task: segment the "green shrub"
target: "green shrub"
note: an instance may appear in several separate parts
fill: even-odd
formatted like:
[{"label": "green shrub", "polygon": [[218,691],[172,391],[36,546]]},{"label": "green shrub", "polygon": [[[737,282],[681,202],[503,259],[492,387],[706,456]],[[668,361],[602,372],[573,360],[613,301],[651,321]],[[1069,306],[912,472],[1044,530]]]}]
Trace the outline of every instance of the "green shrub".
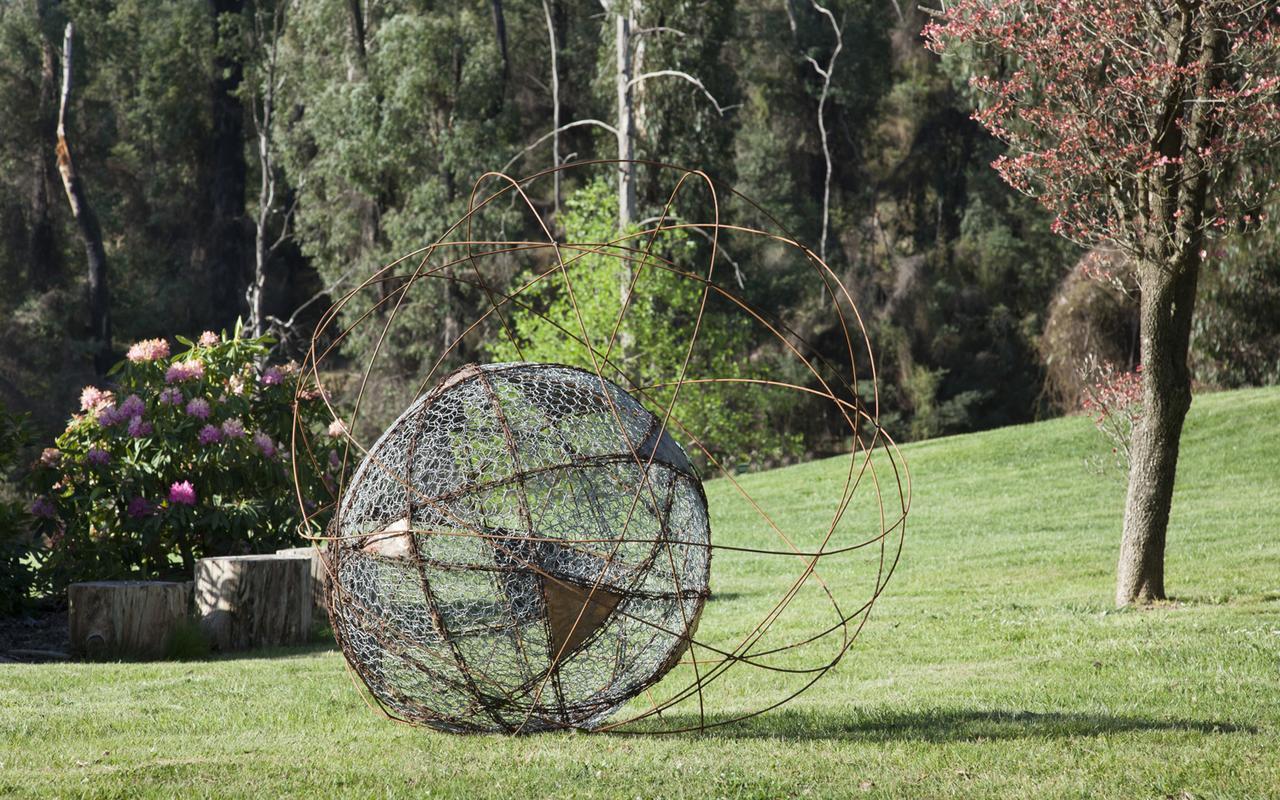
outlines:
[{"label": "green shrub", "polygon": [[[692,355],[688,351],[704,290],[702,282],[662,267],[658,259],[644,255],[646,249],[678,266],[699,264],[698,244],[683,230],[665,230],[651,240],[634,226],[626,239],[609,253],[590,252],[595,245],[617,239],[617,195],[608,182],[598,179],[568,196],[561,219],[567,244],[563,249],[572,297],[559,275],[549,275],[522,292],[507,319],[513,336],[498,335],[486,345],[489,357],[496,361],[528,360],[566,364],[592,371],[599,365],[604,376],[629,389],[658,416],[672,406],[671,435],[687,445],[691,456],[703,467],[709,456],[731,471],[760,468],[797,455],[803,446],[799,435],[781,431],[772,418],[794,402],[794,396],[765,392],[749,384],[689,383],[677,395],[673,386],[688,358],[687,378],[768,378],[768,370],[751,360],[752,330],[744,314],[711,293]],[[517,277],[517,287],[532,281],[537,272],[527,271]],[[616,324],[634,278],[623,323]],[[582,339],[584,328],[591,341],[590,349]]]},{"label": "green shrub", "polygon": [[[331,453],[300,454],[295,464],[289,458],[297,373],[295,366],[265,366],[270,339],[241,339],[238,326],[233,337],[204,333],[197,342],[177,338],[188,349],[170,358],[168,342],[158,339],[135,343],[125,360],[112,369],[113,390],[85,387],[79,411],[36,466],[32,479],[39,493],[30,507],[47,544],[39,553],[41,590],[59,593],[68,582],[89,579],[157,578],[190,573],[197,557],[267,551],[296,541],[304,518],[298,505],[293,473],[296,468],[308,504],[329,499],[336,460]],[[329,417],[318,391],[297,392],[300,424],[320,431]]]}]

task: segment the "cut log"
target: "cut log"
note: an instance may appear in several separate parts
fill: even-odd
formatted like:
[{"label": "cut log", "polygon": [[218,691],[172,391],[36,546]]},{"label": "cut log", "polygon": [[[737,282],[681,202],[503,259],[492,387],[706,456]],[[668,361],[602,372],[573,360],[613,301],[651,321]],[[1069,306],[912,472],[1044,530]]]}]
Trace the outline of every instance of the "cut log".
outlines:
[{"label": "cut log", "polygon": [[326,601],[326,590],[328,578],[328,572],[324,563],[324,552],[315,546],[282,549],[277,551],[277,555],[297,557],[305,557],[310,559],[312,584],[313,620],[317,618],[323,618]]},{"label": "cut log", "polygon": [[68,619],[72,654],[92,659],[155,659],[164,657],[174,631],[189,618],[191,582],[131,581],[72,583],[68,589],[69,612]]},{"label": "cut log", "polygon": [[268,554],[204,558],[197,561],[195,573],[195,596],[201,628],[213,649],[227,651],[305,643],[311,627],[313,588],[311,560],[308,556]]}]

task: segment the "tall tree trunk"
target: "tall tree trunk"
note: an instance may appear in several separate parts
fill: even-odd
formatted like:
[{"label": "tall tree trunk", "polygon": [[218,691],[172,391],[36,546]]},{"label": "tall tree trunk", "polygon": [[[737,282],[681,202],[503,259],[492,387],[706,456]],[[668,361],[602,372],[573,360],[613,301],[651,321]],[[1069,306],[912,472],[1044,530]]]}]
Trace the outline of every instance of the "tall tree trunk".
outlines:
[{"label": "tall tree trunk", "polygon": [[[215,326],[230,327],[240,313],[243,288],[249,270],[245,196],[247,176],[247,166],[244,149],[244,109],[238,93],[243,77],[243,64],[232,48],[220,44],[214,58],[214,75],[212,89],[212,134],[211,175],[208,200],[211,217],[208,233],[208,273],[212,321]],[[215,35],[221,38],[221,22],[224,15],[241,16],[245,0],[210,0]]]},{"label": "tall tree trunk", "polygon": [[558,51],[554,20],[550,0],[542,0],[550,44],[550,64],[553,113],[553,130],[552,137],[553,167],[558,170],[553,174],[554,210],[557,222],[559,218],[562,192],[560,166],[560,147],[561,107],[559,91]]},{"label": "tall tree trunk", "polygon": [[634,147],[635,129],[632,84],[633,72],[631,38],[635,15],[634,2],[623,8],[614,6],[615,26],[617,115],[616,127],[617,155],[620,162],[618,175],[619,229],[624,229],[637,219],[637,199],[635,183]]},{"label": "tall tree trunk", "polygon": [[1198,278],[1199,255],[1192,250],[1172,270],[1168,264],[1145,264],[1140,303],[1141,330],[1140,343],[1143,374],[1143,417],[1134,431],[1124,525],[1119,559],[1116,598],[1117,606],[1165,599],[1164,552],[1183,423],[1191,404],[1190,374],[1187,359]]},{"label": "tall tree trunk", "polygon": [[71,210],[86,252],[88,271],[88,299],[90,315],[90,337],[96,341],[94,357],[95,368],[102,375],[110,366],[112,341],[108,283],[108,267],[99,224],[85,193],[83,185],[75,168],[67,138],[67,108],[71,89],[73,25],[68,23],[65,30],[63,50],[63,79],[56,136],[56,160]]},{"label": "tall tree trunk", "polygon": [[[1140,348],[1143,373],[1143,417],[1133,433],[1124,527],[1117,573],[1116,602],[1119,606],[1165,599],[1164,553],[1183,422],[1192,402],[1188,352],[1204,240],[1202,224],[1206,211],[1210,175],[1200,158],[1202,150],[1219,132],[1208,102],[1194,103],[1186,126],[1173,123],[1185,98],[1180,88],[1168,96],[1166,118],[1170,121],[1155,144],[1158,152],[1178,159],[1157,173],[1159,182],[1152,194],[1152,218],[1156,224],[1147,262],[1139,265],[1140,305]],[[1209,98],[1221,78],[1227,40],[1220,25],[1212,15],[1200,15],[1198,6],[1185,4],[1179,17],[1171,21],[1171,43],[1178,55],[1172,61],[1182,64],[1197,44],[1195,98]]]}]

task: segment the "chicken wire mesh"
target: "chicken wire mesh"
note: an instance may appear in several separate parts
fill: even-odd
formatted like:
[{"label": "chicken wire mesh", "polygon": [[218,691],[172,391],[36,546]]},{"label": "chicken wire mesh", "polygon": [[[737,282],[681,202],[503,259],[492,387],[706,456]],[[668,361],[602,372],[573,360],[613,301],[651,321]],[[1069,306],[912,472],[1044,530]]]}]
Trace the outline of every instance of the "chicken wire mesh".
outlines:
[{"label": "chicken wire mesh", "polygon": [[[525,732],[558,729],[665,732],[705,729],[749,718],[799,697],[839,662],[862,630],[901,553],[910,495],[910,480],[894,442],[881,425],[872,350],[851,295],[831,269],[748,200],[693,170],[640,162],[653,180],[674,179],[663,213],[607,241],[580,241],[552,234],[529,197],[558,173],[617,168],[619,161],[576,164],[517,180],[493,172],[476,182],[468,213],[434,243],[383,268],[336,302],[315,330],[299,391],[319,391],[331,404],[342,466],[332,505],[298,494],[309,516],[333,510],[327,530],[310,534],[324,549],[331,623],[346,658],[372,704],[392,719],[446,730]],[[805,489],[805,502],[744,475],[715,456],[714,433],[691,424],[700,389],[726,386],[743,396],[775,395],[825,405],[847,444],[846,464]],[[466,291],[486,305],[474,319],[455,320],[423,361],[431,365],[409,406],[369,445],[362,433],[378,373],[396,369],[393,324],[415,296],[454,299]],[[740,268],[727,252],[763,242],[772,268],[792,257],[821,284],[828,319],[817,327],[847,355],[832,364],[798,332],[744,299]],[[632,296],[644,293],[648,273],[672,276],[697,288],[684,310],[688,347],[656,377],[633,366],[646,341],[620,342]],[[699,357],[705,310],[716,302],[791,360],[786,379],[728,370],[724,357]],[[527,361],[445,368],[485,350],[483,337],[505,337],[520,351],[510,318],[517,313],[552,322],[577,367]],[[615,318],[590,324],[573,289],[572,271],[592,257],[616,264],[631,280]],[[668,257],[654,243],[673,231],[708,241],[706,264],[695,268]],[[339,414],[341,346],[355,336],[374,342],[368,362],[345,380],[345,405]],[[529,290],[554,281],[574,305],[573,321],[551,320]],[[295,425],[294,459],[321,464],[331,442]],[[503,235],[513,208],[529,212],[544,238],[512,240]],[[677,440],[698,453],[705,474],[718,479],[720,503],[709,504],[697,469]],[[723,197],[752,219],[730,224],[720,217]],[[508,213],[494,233],[485,233],[485,214],[505,205]],[[698,205],[679,208],[692,186],[706,190]],[[511,268],[519,260],[532,264],[532,277]],[[719,575],[712,593],[712,551]]]},{"label": "chicken wire mesh", "polygon": [[685,453],[665,431],[660,420],[615,385],[585,371],[554,365],[521,363],[463,367],[414,404],[376,441],[344,492],[333,531],[345,544],[333,550],[332,561],[342,600],[332,606],[335,635],[375,696],[404,718],[447,730],[508,732],[595,726],[659,678],[687,647],[708,593],[710,531],[702,485]]}]

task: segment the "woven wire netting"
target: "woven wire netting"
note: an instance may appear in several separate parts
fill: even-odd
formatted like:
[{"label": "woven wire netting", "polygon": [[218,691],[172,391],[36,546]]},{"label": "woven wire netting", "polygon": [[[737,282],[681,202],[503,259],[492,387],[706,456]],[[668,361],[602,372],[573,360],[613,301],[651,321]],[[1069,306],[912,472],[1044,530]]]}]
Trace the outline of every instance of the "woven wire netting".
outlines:
[{"label": "woven wire netting", "polygon": [[[695,171],[644,162],[653,179],[672,178],[671,195],[661,214],[609,241],[568,241],[553,234],[529,199],[559,173],[616,168],[618,161],[575,164],[520,180],[490,173],[475,184],[469,213],[435,243],[383,268],[340,299],[317,326],[299,391],[320,391],[331,404],[342,466],[329,526],[311,537],[324,546],[330,616],[337,642],[372,703],[393,719],[454,731],[608,730],[662,732],[702,729],[750,717],[799,697],[840,661],[864,626],[900,555],[910,494],[905,465],[880,421],[871,347],[849,292],[830,268],[746,199]],[[781,396],[807,408],[825,404],[848,449],[843,466],[805,484],[800,498],[721,462],[710,433],[689,424],[701,390],[729,386],[744,399]],[[582,313],[557,330],[583,368],[523,361],[452,368],[463,354],[483,353],[485,336],[506,337],[521,350],[509,319],[516,311],[547,320],[529,289],[553,281],[578,308],[572,278],[575,265],[602,256],[631,281],[617,317],[593,328]],[[485,299],[485,311],[447,331],[413,400],[371,445],[361,436],[380,373],[396,369],[393,323],[415,296],[449,299],[464,291]],[[793,329],[744,300],[742,271],[727,253],[764,241],[771,262],[798,258],[825,293],[825,335],[840,337],[847,357],[832,364]],[[619,351],[626,317],[650,272],[676,277],[698,288],[686,313],[688,346],[659,379],[638,376]],[[789,358],[785,379],[724,370],[724,359],[700,357],[705,309],[718,303]],[[696,235],[710,244],[705,265],[680,264],[654,245],[671,232]],[[294,458],[321,464],[334,441],[295,424]],[[341,345],[354,336],[376,343],[355,378],[341,369]],[[531,214],[544,237],[533,241],[502,237],[513,209]],[[721,479],[711,513],[689,451],[699,453],[707,477]],[[722,197],[748,220],[733,225],[720,219]],[[298,497],[311,516],[326,510],[323,498]],[[533,265],[531,278],[510,268],[520,260]],[[681,207],[681,199],[698,188],[699,202]],[[644,340],[624,343],[632,354],[646,348]]]}]

